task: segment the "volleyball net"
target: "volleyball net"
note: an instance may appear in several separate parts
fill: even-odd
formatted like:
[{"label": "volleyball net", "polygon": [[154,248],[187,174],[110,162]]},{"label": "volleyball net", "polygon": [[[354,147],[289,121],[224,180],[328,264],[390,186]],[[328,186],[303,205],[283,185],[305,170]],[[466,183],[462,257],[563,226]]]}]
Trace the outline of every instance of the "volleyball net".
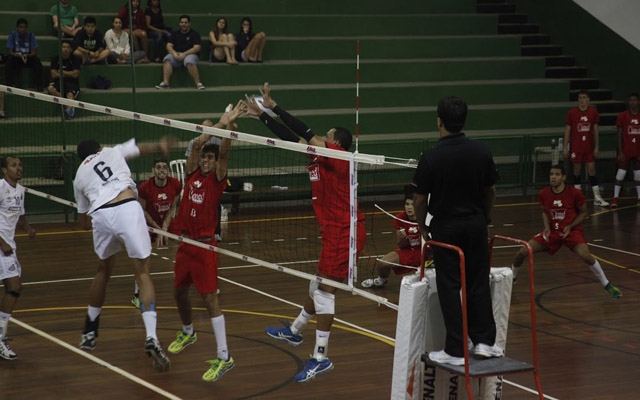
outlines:
[{"label": "volleyball net", "polygon": [[[310,155],[338,158],[350,163],[352,169],[350,185],[353,191],[351,206],[355,210],[357,199],[366,218],[367,243],[359,258],[353,260],[353,285],[337,285],[344,289],[356,292],[384,304],[386,299],[353,287],[361,280],[373,276],[377,258],[395,248],[395,235],[389,235],[393,230],[393,221],[374,206],[380,203],[388,204],[391,213],[403,208],[403,187],[412,180],[414,163],[410,160],[389,159],[381,155],[345,152],[281,141],[270,134],[259,121],[249,118],[238,119],[238,130],[231,131],[204,126],[202,119],[182,121],[36,93],[0,85],[7,104],[11,104],[11,117],[0,122],[0,154],[20,157],[24,169],[22,183],[34,196],[27,196],[26,207],[29,214],[65,213],[73,221],[75,214],[72,182],[79,162],[76,152],[77,143],[91,137],[105,146],[111,146],[135,137],[139,142],[156,141],[167,134],[176,137],[180,145],[172,151],[168,161],[184,160],[189,141],[203,133],[233,140],[228,163],[229,187],[223,196],[222,204],[228,219],[221,221],[223,239],[215,250],[229,256],[283,271],[313,280],[321,247],[319,227],[311,203],[311,187],[307,167]],[[133,178],[138,184],[152,177],[153,162],[158,155],[141,156],[129,162]],[[74,119],[67,119],[65,107],[75,107]],[[225,110],[219,110],[208,117],[215,122]],[[227,102],[235,104],[239,100],[230,98]]]}]

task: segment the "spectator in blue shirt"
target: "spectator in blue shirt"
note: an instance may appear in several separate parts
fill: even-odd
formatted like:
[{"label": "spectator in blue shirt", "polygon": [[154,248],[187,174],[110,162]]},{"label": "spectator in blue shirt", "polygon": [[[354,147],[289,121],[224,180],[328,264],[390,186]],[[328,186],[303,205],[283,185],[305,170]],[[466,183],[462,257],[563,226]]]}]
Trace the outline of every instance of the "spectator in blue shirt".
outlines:
[{"label": "spectator in blue shirt", "polygon": [[28,31],[28,23],[26,19],[22,18],[18,18],[16,25],[17,29],[11,32],[8,37],[6,46],[9,50],[6,65],[6,82],[7,86],[18,86],[20,70],[24,67],[31,68],[33,71],[36,90],[40,92],[43,90],[43,67],[41,62],[37,55],[38,43],[34,34]]},{"label": "spectator in blue shirt", "polygon": [[196,31],[191,29],[191,22],[189,15],[181,15],[179,19],[180,30],[173,32],[166,47],[168,53],[163,60],[163,81],[154,87],[158,89],[170,89],[170,80],[174,69],[184,65],[187,69],[195,84],[198,90],[204,90],[205,86],[200,81],[198,66],[199,58],[199,53],[201,49],[201,35]]}]

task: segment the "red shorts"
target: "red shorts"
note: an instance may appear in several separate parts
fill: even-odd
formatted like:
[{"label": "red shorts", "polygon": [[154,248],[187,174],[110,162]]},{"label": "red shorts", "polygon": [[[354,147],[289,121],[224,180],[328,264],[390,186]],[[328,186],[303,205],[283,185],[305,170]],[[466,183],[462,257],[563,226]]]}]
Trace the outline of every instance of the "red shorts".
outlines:
[{"label": "red shorts", "polygon": [[618,167],[621,169],[625,169],[625,170],[631,165],[633,165],[635,170],[636,169],[640,166],[640,157],[636,156],[629,156],[625,155],[625,160],[621,163],[618,159]]},{"label": "red shorts", "polygon": [[[186,243],[180,243],[176,256],[176,260],[174,268],[174,287],[179,288],[186,287],[193,284],[201,295],[216,292],[218,288],[218,253],[213,251],[194,246]],[[216,245],[216,241],[205,243]]]},{"label": "red shorts", "polygon": [[[349,268],[349,257],[350,227],[323,226],[321,234],[322,238],[322,248],[318,265],[318,272],[323,275],[334,278],[348,278]],[[364,223],[359,222],[357,225],[357,239],[356,247],[358,256],[363,248],[366,240],[366,233]]]},{"label": "red shorts", "polygon": [[570,159],[572,163],[586,163],[595,162],[595,159],[593,155],[593,152],[573,152],[573,150],[570,154]]},{"label": "red shorts", "polygon": [[[419,248],[399,248],[395,250],[399,257],[399,264],[402,264],[403,266],[394,266],[393,270],[396,275],[403,275],[409,273],[415,272],[420,265],[421,256]],[[416,268],[409,268],[404,266],[410,266]]]},{"label": "red shorts", "polygon": [[564,244],[571,250],[577,245],[582,243],[586,243],[586,241],[581,230],[579,229],[573,229],[566,238],[562,239],[560,231],[552,231],[547,241],[543,237],[542,231],[531,239],[542,245],[547,247],[547,253],[551,255],[555,254]]}]

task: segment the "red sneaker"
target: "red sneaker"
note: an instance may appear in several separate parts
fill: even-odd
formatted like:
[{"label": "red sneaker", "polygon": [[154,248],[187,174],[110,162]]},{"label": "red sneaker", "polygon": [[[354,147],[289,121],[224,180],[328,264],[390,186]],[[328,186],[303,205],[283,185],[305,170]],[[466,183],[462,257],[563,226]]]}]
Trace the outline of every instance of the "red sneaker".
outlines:
[{"label": "red sneaker", "polygon": [[610,207],[618,207],[618,198],[616,197],[614,197],[611,202]]}]

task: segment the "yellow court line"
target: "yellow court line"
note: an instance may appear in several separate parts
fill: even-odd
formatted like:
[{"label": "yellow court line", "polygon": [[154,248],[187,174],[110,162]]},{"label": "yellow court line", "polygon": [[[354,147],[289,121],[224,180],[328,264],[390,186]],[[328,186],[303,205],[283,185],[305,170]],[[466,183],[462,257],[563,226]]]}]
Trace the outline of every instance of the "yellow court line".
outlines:
[{"label": "yellow court line", "polygon": [[635,273],[640,274],[640,271],[639,271],[635,269],[623,266],[610,261],[597,256],[593,254],[590,254],[597,260],[603,262],[620,269]]},{"label": "yellow court line", "polygon": [[[387,339],[371,333],[362,331],[361,330],[334,323],[332,327],[363,336],[376,340],[391,346],[395,347],[395,343]],[[70,311],[86,310],[86,306],[72,306],[70,307],[55,307],[35,308],[19,310],[14,310],[13,314],[24,313],[47,312]],[[283,315],[259,312],[240,310],[223,309],[223,313],[240,314],[283,319],[291,319],[291,315]],[[134,310],[133,306],[105,306],[101,309]],[[160,306],[155,309],[162,310],[177,310],[177,307],[167,306]],[[206,308],[200,307],[193,307],[193,310],[200,311],[207,311]],[[317,323],[314,319],[309,321],[313,323]]]}]

